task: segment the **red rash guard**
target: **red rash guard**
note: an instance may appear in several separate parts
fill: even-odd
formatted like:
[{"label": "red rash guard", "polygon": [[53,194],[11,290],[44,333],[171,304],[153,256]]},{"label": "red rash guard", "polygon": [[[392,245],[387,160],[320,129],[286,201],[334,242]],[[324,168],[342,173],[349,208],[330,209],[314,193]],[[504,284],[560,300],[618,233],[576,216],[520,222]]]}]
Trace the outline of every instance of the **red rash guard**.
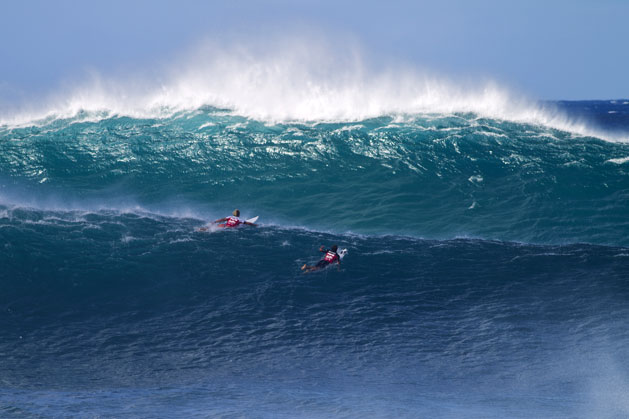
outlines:
[{"label": "red rash guard", "polygon": [[331,264],[339,259],[339,255],[336,253],[331,251],[327,251],[325,256],[324,259],[327,262]]},{"label": "red rash guard", "polygon": [[242,224],[242,221],[236,217],[232,216],[227,217],[227,218],[225,226],[228,227],[236,227],[241,224]]}]

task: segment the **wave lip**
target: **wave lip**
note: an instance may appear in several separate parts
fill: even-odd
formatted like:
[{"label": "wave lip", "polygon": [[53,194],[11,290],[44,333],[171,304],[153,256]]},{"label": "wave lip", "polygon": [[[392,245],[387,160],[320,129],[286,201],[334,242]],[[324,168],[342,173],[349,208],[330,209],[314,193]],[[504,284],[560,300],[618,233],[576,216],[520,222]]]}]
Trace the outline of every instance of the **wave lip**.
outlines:
[{"label": "wave lip", "polygon": [[301,44],[285,44],[272,51],[240,47],[228,49],[212,46],[197,51],[154,78],[140,76],[123,80],[109,79],[92,72],[88,80],[44,100],[45,104],[7,113],[0,118],[0,125],[11,127],[48,124],[56,120],[96,121],[118,116],[148,119],[170,118],[181,112],[191,112],[208,107],[230,110],[232,114],[270,123],[301,122],[352,122],[381,116],[446,115],[471,112],[479,117],[542,125],[577,134],[615,140],[627,140],[626,136],[610,134],[568,117],[556,107],[515,96],[493,82],[482,82],[474,86],[464,85],[402,66],[377,70],[371,70],[359,53],[351,51],[341,54],[309,45],[308,55]]}]

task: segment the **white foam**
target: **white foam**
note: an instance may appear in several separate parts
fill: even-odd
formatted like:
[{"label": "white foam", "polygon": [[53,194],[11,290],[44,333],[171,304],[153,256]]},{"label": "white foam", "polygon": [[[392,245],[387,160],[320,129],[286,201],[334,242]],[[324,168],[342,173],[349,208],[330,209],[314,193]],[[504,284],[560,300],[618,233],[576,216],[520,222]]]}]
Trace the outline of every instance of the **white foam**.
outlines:
[{"label": "white foam", "polygon": [[125,235],[119,240],[124,243],[129,243],[133,241],[139,240],[139,239],[133,236],[129,235]]},{"label": "white foam", "polygon": [[316,41],[302,39],[297,41],[268,42],[264,46],[232,44],[222,46],[205,44],[157,72],[160,76],[152,78],[142,74],[122,80],[91,73],[83,82],[52,95],[40,105],[32,105],[0,116],[0,125],[15,127],[69,118],[73,121],[91,121],[121,115],[137,118],[161,118],[174,116],[179,112],[197,110],[205,106],[227,109],[236,114],[271,123],[293,121],[359,121],[383,115],[447,114],[470,112],[485,117],[542,125],[583,135],[590,135],[610,139],[609,135],[594,130],[582,123],[570,120],[557,110],[514,95],[490,80],[470,86],[464,85],[401,65],[377,69],[367,64],[358,47],[328,47]]},{"label": "white foam", "polygon": [[629,162],[629,157],[623,157],[625,158],[621,158],[611,159],[607,160],[606,162],[617,164],[623,164]]},{"label": "white foam", "polygon": [[201,130],[208,127],[215,126],[216,124],[212,122],[208,122],[203,124],[198,127],[198,130]]},{"label": "white foam", "polygon": [[484,179],[483,178],[481,175],[473,175],[468,178],[468,181],[472,183],[478,183],[476,184],[483,182]]},{"label": "white foam", "polygon": [[183,202],[166,202],[156,206],[139,204],[130,198],[110,199],[105,200],[99,199],[82,199],[66,196],[57,196],[53,194],[37,194],[31,195],[15,190],[0,192],[0,217],[4,214],[8,216],[15,210],[39,211],[54,212],[59,214],[48,214],[44,217],[44,221],[50,221],[57,217],[61,220],[76,222],[85,221],[85,215],[92,214],[112,213],[117,214],[132,214],[141,218],[146,218],[160,221],[166,218],[186,219],[202,221],[209,219],[215,219],[219,213],[215,210]]}]

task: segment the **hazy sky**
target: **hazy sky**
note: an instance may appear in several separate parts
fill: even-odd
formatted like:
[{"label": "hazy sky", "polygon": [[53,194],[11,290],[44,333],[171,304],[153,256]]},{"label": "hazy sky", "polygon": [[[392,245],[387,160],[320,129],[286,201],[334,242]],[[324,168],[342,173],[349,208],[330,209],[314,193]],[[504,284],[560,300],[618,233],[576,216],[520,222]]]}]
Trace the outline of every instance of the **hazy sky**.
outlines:
[{"label": "hazy sky", "polygon": [[49,90],[83,75],[89,68],[105,74],[118,74],[167,62],[180,52],[205,39],[220,41],[234,37],[263,40],[267,33],[290,37],[302,30],[344,43],[348,40],[356,41],[373,60],[396,60],[457,79],[493,79],[502,84],[541,99],[597,99],[629,97],[629,0],[535,0],[517,1],[499,0],[380,1],[221,1],[109,1],[103,2],[75,1],[0,1],[0,101],[22,94]]}]

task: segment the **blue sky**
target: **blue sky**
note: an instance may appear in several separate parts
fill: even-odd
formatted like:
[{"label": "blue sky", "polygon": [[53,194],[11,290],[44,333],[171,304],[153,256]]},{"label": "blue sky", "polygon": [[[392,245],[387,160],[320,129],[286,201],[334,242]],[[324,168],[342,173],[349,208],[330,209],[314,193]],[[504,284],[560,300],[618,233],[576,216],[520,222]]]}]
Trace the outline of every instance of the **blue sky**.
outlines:
[{"label": "blue sky", "polygon": [[302,30],[342,42],[349,39],[356,40],[374,61],[396,60],[454,78],[493,80],[533,97],[543,99],[599,99],[629,97],[629,0],[468,1],[458,0],[423,1],[232,1],[228,2],[182,1],[25,1],[0,2],[0,103],[24,95],[47,91],[83,75],[89,69],[114,74],[151,67],[168,61],[180,52],[205,39],[219,41],[233,37],[261,40],[268,33],[291,36]]}]

